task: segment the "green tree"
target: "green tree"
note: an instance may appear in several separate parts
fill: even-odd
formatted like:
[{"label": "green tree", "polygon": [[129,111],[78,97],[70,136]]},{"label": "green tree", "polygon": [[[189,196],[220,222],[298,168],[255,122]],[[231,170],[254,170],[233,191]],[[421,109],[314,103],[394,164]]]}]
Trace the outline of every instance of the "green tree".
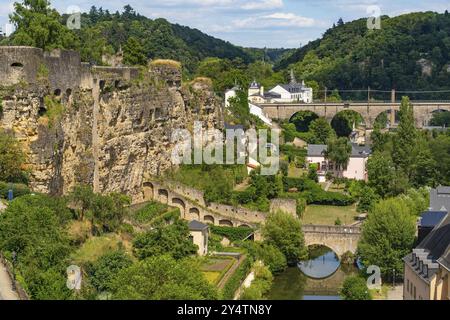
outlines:
[{"label": "green tree", "polygon": [[378,194],[374,191],[374,189],[368,186],[364,186],[362,189],[357,208],[358,212],[369,212],[372,207],[379,199],[379,198]]},{"label": "green tree", "polygon": [[334,137],[335,133],[333,129],[326,119],[322,117],[311,122],[310,126],[309,127],[310,132],[314,138],[314,143],[317,144],[326,144],[328,140]]},{"label": "green tree", "polygon": [[341,174],[343,170],[345,170],[349,162],[352,150],[352,147],[349,141],[345,138],[333,138],[328,141],[326,156],[327,159],[333,162]]},{"label": "green tree", "polygon": [[217,292],[215,288],[207,282],[203,275],[199,270],[199,266],[193,261],[189,259],[184,259],[178,262],[166,254],[165,256],[155,256],[133,264],[131,267],[121,270],[117,275],[111,286],[111,290],[113,299],[122,300],[206,300],[217,299]]},{"label": "green tree", "polygon": [[25,155],[16,139],[10,135],[0,131],[0,181],[11,182],[27,182],[27,176],[25,170],[24,172]]},{"label": "green tree", "polygon": [[304,244],[304,239],[300,220],[287,213],[277,212],[269,215],[263,228],[263,235],[266,242],[270,245],[277,247],[285,256],[289,263],[295,263],[300,260],[301,260],[307,256],[307,251]]},{"label": "green tree", "polygon": [[77,48],[79,43],[74,33],[61,23],[61,18],[58,12],[54,9],[50,9],[50,2],[46,0],[24,0],[20,3],[18,2],[14,3],[14,12],[10,15],[10,19],[16,28],[15,32],[11,35],[11,42],[15,45],[22,45],[38,47],[46,50],[50,50],[56,48]]},{"label": "green tree", "polygon": [[111,288],[112,282],[117,274],[119,272],[123,269],[130,267],[132,265],[132,261],[130,257],[125,253],[120,251],[114,252],[109,252],[97,259],[93,265],[89,268],[88,272],[89,276],[88,281],[100,292],[105,291],[109,291]]},{"label": "green tree", "polygon": [[418,136],[417,130],[415,127],[415,123],[412,104],[411,105],[408,97],[403,97],[399,113],[400,121],[396,134],[393,140],[393,146],[392,159],[396,167],[404,172],[408,178],[411,178],[413,174],[413,167],[415,162],[417,147],[416,145]]},{"label": "green tree", "polygon": [[124,58],[124,62],[125,64],[134,66],[137,65],[146,65],[147,61],[147,57],[146,57],[144,48],[143,47],[138,39],[134,37],[129,37],[126,43],[123,48]]},{"label": "green tree", "polygon": [[152,230],[141,234],[136,237],[133,242],[133,246],[135,254],[141,260],[148,257],[166,254],[170,255],[177,260],[195,254],[198,249],[196,245],[194,245],[191,239],[187,223],[181,220],[177,220],[175,223],[168,225],[161,225],[157,226]]},{"label": "green tree", "polygon": [[341,296],[346,300],[371,300],[372,298],[367,286],[366,281],[364,278],[357,276],[350,276],[345,279],[343,286],[341,290]]},{"label": "green tree", "polygon": [[368,215],[368,220],[364,223],[360,241],[358,245],[358,252],[362,261],[365,266],[376,265],[380,267],[382,275],[384,279],[391,279],[394,269],[397,276],[403,275],[403,257],[407,255],[412,249],[415,239],[415,234],[416,230],[415,223],[416,218],[412,213],[410,209],[404,201],[399,201],[399,199],[391,198],[392,199],[383,200],[376,204]]},{"label": "green tree", "polygon": [[302,132],[306,132],[310,129],[310,124],[315,120],[319,118],[319,116],[313,112],[309,111],[299,111],[291,118],[290,122],[295,124],[297,131]]},{"label": "green tree", "polygon": [[433,116],[430,122],[430,125],[433,126],[449,127],[450,125],[450,113],[449,111],[445,111],[443,112],[437,112],[433,113]]}]

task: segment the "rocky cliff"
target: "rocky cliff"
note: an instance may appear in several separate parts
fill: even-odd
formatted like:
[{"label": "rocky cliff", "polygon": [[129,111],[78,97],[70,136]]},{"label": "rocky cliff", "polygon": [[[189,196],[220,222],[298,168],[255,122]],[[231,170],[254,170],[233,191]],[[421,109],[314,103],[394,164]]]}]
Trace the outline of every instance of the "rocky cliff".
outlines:
[{"label": "rocky cliff", "polygon": [[144,175],[157,175],[171,167],[171,153],[174,146],[171,142],[171,135],[174,129],[187,129],[192,131],[194,121],[202,121],[207,128],[222,127],[220,102],[216,98],[208,81],[202,78],[189,83],[181,83],[181,72],[178,65],[166,61],[152,64],[135,79],[131,80],[121,79],[106,73],[96,77],[91,88],[80,86],[60,95],[55,94],[44,81],[32,85],[24,83],[2,87],[0,91],[3,106],[0,118],[0,127],[12,133],[22,142],[27,153],[31,187],[38,192],[65,194],[78,184],[91,184],[96,192],[124,192],[131,196],[135,202],[142,200],[142,184]]}]

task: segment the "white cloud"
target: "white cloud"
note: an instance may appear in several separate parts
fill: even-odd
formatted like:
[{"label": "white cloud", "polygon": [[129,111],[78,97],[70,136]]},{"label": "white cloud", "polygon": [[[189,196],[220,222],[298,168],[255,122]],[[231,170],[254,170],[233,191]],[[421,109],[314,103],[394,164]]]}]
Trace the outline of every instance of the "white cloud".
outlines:
[{"label": "white cloud", "polygon": [[241,8],[247,10],[258,10],[265,9],[263,10],[283,8],[284,3],[283,5],[283,0],[262,0],[260,1],[254,1],[248,2],[242,5]]},{"label": "white cloud", "polygon": [[251,28],[255,29],[277,27],[314,27],[322,24],[312,18],[309,18],[294,14],[295,13],[274,13],[272,14],[259,16],[255,16],[243,19],[235,20],[233,21],[233,25],[238,28]]}]

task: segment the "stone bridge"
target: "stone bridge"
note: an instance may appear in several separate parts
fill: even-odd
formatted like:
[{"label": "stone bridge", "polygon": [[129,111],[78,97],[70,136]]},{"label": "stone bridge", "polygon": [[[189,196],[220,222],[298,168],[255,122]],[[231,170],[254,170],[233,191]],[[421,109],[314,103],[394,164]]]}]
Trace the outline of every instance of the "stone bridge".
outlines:
[{"label": "stone bridge", "polygon": [[353,226],[336,226],[314,225],[304,225],[303,230],[306,246],[317,245],[322,245],[331,249],[340,257],[347,252],[356,253],[358,241],[359,241],[361,233],[361,228]]},{"label": "stone bridge", "polygon": [[267,213],[250,210],[243,208],[214,203],[206,203],[204,199],[203,192],[176,183],[166,182],[147,181],[143,185],[144,201],[149,201],[153,200],[179,208],[183,219],[191,221],[195,220],[219,226],[223,226],[238,227],[243,226],[256,228],[266,220]]},{"label": "stone bridge", "polygon": [[[301,104],[297,103],[289,104],[279,104],[273,103],[259,104],[262,110],[264,115],[274,120],[290,120],[297,112],[304,111],[310,111],[316,113],[319,117],[324,117],[330,122],[340,112],[347,110],[351,110],[359,113],[364,120],[367,129],[372,129],[376,118],[381,114],[388,111],[391,117],[391,123],[395,123],[393,118],[400,109],[400,102],[391,103],[381,102],[363,102],[344,102],[340,103],[323,103]],[[450,101],[419,102],[411,101],[413,108],[417,127],[421,128],[427,125],[434,112],[445,111],[450,111]]]}]

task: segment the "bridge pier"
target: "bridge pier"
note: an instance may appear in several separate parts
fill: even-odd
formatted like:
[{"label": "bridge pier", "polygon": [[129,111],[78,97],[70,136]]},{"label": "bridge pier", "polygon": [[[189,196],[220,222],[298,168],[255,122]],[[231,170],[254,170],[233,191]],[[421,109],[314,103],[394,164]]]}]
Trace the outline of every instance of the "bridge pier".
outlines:
[{"label": "bridge pier", "polygon": [[303,230],[306,246],[317,245],[323,245],[333,250],[340,258],[347,252],[356,253],[361,233],[361,227],[345,226],[335,226],[313,225],[304,225]]}]

